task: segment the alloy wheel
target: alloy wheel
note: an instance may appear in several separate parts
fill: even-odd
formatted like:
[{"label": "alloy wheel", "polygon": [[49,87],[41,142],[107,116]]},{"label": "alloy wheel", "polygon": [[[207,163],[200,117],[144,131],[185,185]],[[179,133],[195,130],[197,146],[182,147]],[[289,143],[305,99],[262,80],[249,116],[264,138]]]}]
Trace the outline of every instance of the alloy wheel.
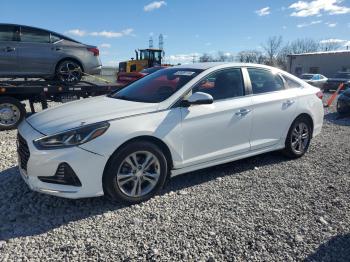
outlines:
[{"label": "alloy wheel", "polygon": [[82,72],[81,67],[76,63],[72,61],[66,61],[60,65],[58,69],[58,73],[60,80],[61,81],[65,83],[75,83],[80,81]]},{"label": "alloy wheel", "polygon": [[152,191],[156,186],[158,182],[160,175],[160,164],[158,159],[155,155],[150,152],[146,151],[137,151],[127,156],[122,162],[119,168],[116,179],[119,189],[126,195],[130,197],[142,197],[146,195]]},{"label": "alloy wheel", "polygon": [[307,148],[310,138],[308,125],[303,122],[299,122],[294,128],[292,132],[291,139],[291,146],[293,151],[298,154],[303,154]]}]

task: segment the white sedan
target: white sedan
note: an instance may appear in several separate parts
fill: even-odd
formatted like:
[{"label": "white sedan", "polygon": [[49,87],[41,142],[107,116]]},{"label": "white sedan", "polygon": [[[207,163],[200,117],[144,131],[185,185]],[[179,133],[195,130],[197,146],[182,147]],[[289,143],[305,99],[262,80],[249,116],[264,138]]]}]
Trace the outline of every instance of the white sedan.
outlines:
[{"label": "white sedan", "polygon": [[32,190],[68,198],[81,198],[105,195],[129,203],[135,203],[147,200],[159,192],[169,177],[271,151],[282,150],[288,157],[297,158],[305,154],[313,137],[320,133],[323,121],[323,109],[320,90],[285,72],[271,67],[251,64],[219,63],[205,63],[179,66],[160,70],[135,82],[118,92],[105,96],[77,101],[43,111],[28,118],[20,124],[18,132],[18,151],[20,174]]}]

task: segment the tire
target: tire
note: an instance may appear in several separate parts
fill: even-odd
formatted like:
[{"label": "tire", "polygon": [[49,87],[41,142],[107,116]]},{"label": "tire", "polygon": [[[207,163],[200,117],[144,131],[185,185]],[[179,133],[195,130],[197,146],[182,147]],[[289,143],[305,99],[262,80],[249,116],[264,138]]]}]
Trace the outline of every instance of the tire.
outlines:
[{"label": "tire", "polygon": [[20,103],[20,101],[14,98],[10,97],[0,97],[0,130],[8,130],[15,129],[24,118],[26,114],[26,110],[24,106]]},{"label": "tire", "polygon": [[55,77],[61,84],[68,85],[74,85],[81,81],[83,71],[81,65],[77,62],[76,61],[67,59],[62,61],[57,65],[56,70]]},{"label": "tire", "polygon": [[[167,159],[161,149],[153,143],[145,141],[139,141],[128,144],[112,156],[105,170],[103,177],[103,186],[105,194],[113,200],[120,201],[129,204],[136,204],[147,200],[158,194],[163,187],[167,179],[168,171]],[[155,161],[147,162],[147,158]],[[149,163],[153,163],[148,168]]]},{"label": "tire", "polygon": [[[282,152],[288,157],[293,158],[298,158],[303,156],[307,151],[309,147],[312,137],[312,124],[309,119],[303,116],[301,116],[295,119],[290,128],[285,142],[285,148]],[[300,135],[300,130],[302,131]]]}]

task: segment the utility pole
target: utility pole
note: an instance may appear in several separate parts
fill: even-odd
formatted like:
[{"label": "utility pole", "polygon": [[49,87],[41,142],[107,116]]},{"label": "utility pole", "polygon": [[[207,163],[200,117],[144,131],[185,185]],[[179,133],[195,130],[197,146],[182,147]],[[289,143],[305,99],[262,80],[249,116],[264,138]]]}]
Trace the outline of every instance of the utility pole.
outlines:
[{"label": "utility pole", "polygon": [[193,54],[195,55],[192,55],[192,59],[193,65],[196,61],[197,55]]},{"label": "utility pole", "polygon": [[150,36],[149,43],[149,48],[153,48],[153,38],[154,37]]}]

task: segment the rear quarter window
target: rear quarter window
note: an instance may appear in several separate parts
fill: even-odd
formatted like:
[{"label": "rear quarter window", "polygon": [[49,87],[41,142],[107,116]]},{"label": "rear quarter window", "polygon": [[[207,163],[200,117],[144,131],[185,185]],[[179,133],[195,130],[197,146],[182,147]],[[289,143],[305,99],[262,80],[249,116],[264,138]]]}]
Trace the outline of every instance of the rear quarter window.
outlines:
[{"label": "rear quarter window", "polygon": [[296,81],[285,75],[282,75],[282,76],[284,79],[287,85],[287,88],[301,88],[302,86],[301,84]]}]

